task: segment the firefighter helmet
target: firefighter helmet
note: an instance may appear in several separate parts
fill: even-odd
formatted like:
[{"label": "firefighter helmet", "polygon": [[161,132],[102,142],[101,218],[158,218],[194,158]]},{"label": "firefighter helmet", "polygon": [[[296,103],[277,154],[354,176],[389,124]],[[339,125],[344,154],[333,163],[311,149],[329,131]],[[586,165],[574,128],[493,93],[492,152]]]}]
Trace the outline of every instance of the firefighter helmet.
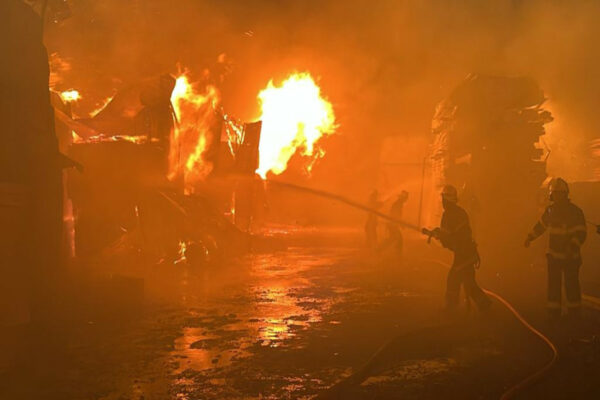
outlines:
[{"label": "firefighter helmet", "polygon": [[445,185],[442,190],[442,198],[446,200],[454,203],[458,202],[458,193],[456,188],[452,185]]},{"label": "firefighter helmet", "polygon": [[567,183],[564,179],[560,178],[555,178],[550,181],[549,186],[549,191],[551,196],[554,192],[565,192],[567,195],[569,192],[569,188]]}]

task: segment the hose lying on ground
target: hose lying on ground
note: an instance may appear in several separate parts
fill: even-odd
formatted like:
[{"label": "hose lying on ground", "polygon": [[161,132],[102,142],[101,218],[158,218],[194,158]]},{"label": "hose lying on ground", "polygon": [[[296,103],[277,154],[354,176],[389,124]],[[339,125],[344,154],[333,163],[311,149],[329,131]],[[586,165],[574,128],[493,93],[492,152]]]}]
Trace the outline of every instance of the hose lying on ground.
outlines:
[{"label": "hose lying on ground", "polygon": [[484,292],[499,301],[531,332],[542,340],[551,350],[553,354],[551,360],[540,369],[530,375],[520,382],[510,388],[501,396],[501,400],[507,400],[512,398],[520,391],[534,383],[545,375],[555,364],[558,358],[558,351],[555,345],[544,335],[525,320],[514,308],[509,302],[494,292],[484,289]]},{"label": "hose lying on ground", "polygon": [[[500,400],[505,400],[512,399],[520,391],[530,386],[544,376],[555,364],[558,358],[558,350],[551,340],[538,330],[531,325],[508,301],[498,294],[492,291],[483,288],[483,291],[489,296],[493,297],[506,307],[523,326],[548,346],[552,353],[552,359],[541,368],[530,375],[504,392]],[[431,259],[426,261],[432,262],[450,269],[448,264],[440,261]]]}]

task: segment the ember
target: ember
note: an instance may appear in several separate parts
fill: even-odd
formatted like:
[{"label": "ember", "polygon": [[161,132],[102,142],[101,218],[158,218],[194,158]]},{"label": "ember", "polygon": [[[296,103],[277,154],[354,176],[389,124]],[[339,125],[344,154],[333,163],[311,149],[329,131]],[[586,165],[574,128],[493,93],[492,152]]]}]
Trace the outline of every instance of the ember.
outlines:
[{"label": "ember", "polygon": [[281,174],[286,168],[291,157],[298,152],[303,156],[307,157],[306,171],[310,172],[315,161],[324,156],[324,150],[318,146],[318,141],[324,136],[333,134],[337,128],[332,104],[322,97],[320,89],[309,73],[295,73],[288,78],[278,87],[271,80],[265,89],[259,93],[258,97],[261,103],[263,123],[259,148],[259,166],[256,172],[264,179],[269,171],[275,174]]}]

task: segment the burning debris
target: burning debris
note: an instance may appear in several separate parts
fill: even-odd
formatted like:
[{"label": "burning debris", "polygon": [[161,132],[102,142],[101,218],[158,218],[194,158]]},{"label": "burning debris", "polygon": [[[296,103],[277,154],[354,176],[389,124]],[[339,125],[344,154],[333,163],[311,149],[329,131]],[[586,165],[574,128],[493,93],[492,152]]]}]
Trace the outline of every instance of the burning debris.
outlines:
[{"label": "burning debris", "polygon": [[[170,180],[181,178],[187,191],[193,192],[195,184],[205,180],[214,169],[223,131],[232,157],[236,158],[241,148],[248,145],[245,135],[245,124],[219,110],[220,96],[218,88],[211,84],[203,84],[191,81],[189,72],[185,72],[174,78],[168,75],[150,79],[128,86],[102,102],[101,106],[90,113],[90,118],[71,120],[70,115],[57,115],[60,120],[69,124],[77,136],[85,141],[124,140],[138,143],[157,141],[164,143],[168,132],[169,161],[168,176]],[[255,172],[265,179],[268,172],[280,174],[286,169],[291,158],[296,154],[306,159],[304,166],[305,172],[310,172],[315,162],[326,154],[319,142],[324,137],[335,133],[337,126],[332,104],[322,97],[320,88],[309,73],[293,73],[277,87],[272,81],[257,95],[262,111],[259,120],[262,124],[258,133],[258,165]],[[66,103],[78,101],[82,96],[76,89],[60,92],[61,99]]]},{"label": "burning debris", "polygon": [[188,76],[184,74],[177,78],[171,96],[171,102],[173,106],[176,119],[176,123],[171,135],[169,157],[169,179],[174,180],[178,175],[182,177],[185,189],[189,193],[193,192],[195,184],[204,180],[213,170],[214,153],[220,141],[221,124],[222,120],[216,112],[220,100],[218,89],[211,85],[206,85],[204,93],[200,93],[196,85],[190,83]]},{"label": "burning debris", "polygon": [[[256,173],[265,180],[268,173],[279,174],[285,171],[291,158],[297,154],[302,158],[304,171],[310,172],[315,162],[326,154],[319,141],[324,137],[333,134],[337,127],[332,105],[321,95],[321,91],[309,73],[294,73],[278,86],[271,81],[258,95],[262,110],[260,122],[243,123],[220,110],[221,96],[217,87],[211,84],[193,81],[187,71],[178,76],[164,75],[126,86],[107,101],[105,106],[88,118],[72,119],[70,109],[57,112],[60,120],[75,132],[70,156],[89,167],[85,177],[71,177],[69,187],[74,200],[75,227],[79,254],[91,254],[124,232],[142,229],[146,240],[154,243],[152,247],[159,250],[155,259],[163,258],[170,253],[178,263],[189,259],[188,253],[194,253],[193,259],[215,258],[214,251],[229,241],[227,237],[234,234],[242,248],[247,246],[238,229],[249,231],[253,222],[257,199],[264,195],[264,188],[255,182]],[[162,229],[176,219],[164,206],[179,208],[192,220],[210,210],[214,218],[226,225],[232,222],[239,228],[219,228],[202,217],[203,222],[192,228],[181,222],[157,235],[150,233],[147,229]],[[192,202],[203,202],[207,195],[225,204],[215,209],[211,207],[194,216]],[[68,105],[82,97],[77,90],[60,92],[61,103]],[[231,185],[215,185],[210,177],[245,176]],[[147,222],[158,217],[154,213],[163,214],[162,225]],[[171,201],[164,203],[156,193],[167,193]],[[107,163],[109,159],[121,160],[118,166]],[[97,244],[87,242],[92,237],[100,240]],[[102,239],[99,230],[108,233]]]}]

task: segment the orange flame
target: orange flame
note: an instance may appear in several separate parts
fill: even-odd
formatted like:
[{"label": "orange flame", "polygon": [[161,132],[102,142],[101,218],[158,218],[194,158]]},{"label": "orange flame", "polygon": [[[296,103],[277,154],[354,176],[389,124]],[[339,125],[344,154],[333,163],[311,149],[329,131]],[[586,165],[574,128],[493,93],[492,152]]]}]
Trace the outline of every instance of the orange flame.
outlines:
[{"label": "orange flame", "polygon": [[315,161],[324,156],[324,150],[318,147],[318,142],[323,136],[333,134],[337,128],[332,104],[322,97],[320,89],[309,73],[294,73],[279,86],[275,86],[271,80],[265,89],[258,94],[262,110],[262,128],[259,149],[259,166],[256,172],[264,179],[269,171],[275,174],[280,174],[286,170],[288,162],[295,153],[300,150],[300,154],[309,158],[305,168],[309,173]]},{"label": "orange flame", "polygon": [[225,132],[226,133],[228,145],[231,155],[235,158],[237,150],[244,140],[244,128],[242,123],[238,121],[233,119],[226,114],[223,115]]},{"label": "orange flame", "polygon": [[172,133],[169,158],[169,179],[173,180],[182,175],[186,193],[192,193],[197,182],[201,181],[212,171],[213,165],[204,159],[204,155],[213,140],[219,140],[219,138],[212,138],[211,127],[215,117],[214,109],[219,101],[219,92],[214,86],[207,85],[204,93],[200,93],[194,84],[190,83],[187,74],[181,74],[177,79],[171,98],[177,119],[176,126]]},{"label": "orange flame", "polygon": [[64,91],[60,93],[60,96],[63,102],[68,103],[69,103],[77,101],[81,99],[81,95],[78,91],[74,89],[69,89],[71,90]]}]

